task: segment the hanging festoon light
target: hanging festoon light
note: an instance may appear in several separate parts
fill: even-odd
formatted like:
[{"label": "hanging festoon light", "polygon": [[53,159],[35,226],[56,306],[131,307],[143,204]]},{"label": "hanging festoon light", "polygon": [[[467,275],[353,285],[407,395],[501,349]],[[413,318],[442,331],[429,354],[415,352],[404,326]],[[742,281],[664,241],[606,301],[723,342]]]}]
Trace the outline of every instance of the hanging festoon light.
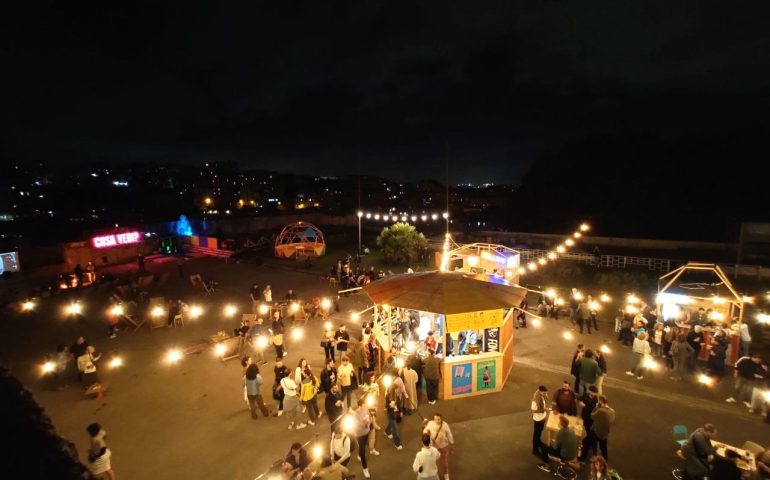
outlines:
[{"label": "hanging festoon light", "polygon": [[609,295],[605,293],[602,293],[600,296],[600,301],[603,303],[607,303],[611,301],[611,299]]},{"label": "hanging festoon light", "polygon": [[536,328],[540,328],[542,326],[542,322],[541,319],[537,318],[533,318],[530,322],[531,325]]},{"label": "hanging festoon light", "polygon": [[76,301],[71,303],[65,307],[65,313],[70,316],[78,315],[82,314],[83,310],[83,306],[82,305],[79,301]]}]

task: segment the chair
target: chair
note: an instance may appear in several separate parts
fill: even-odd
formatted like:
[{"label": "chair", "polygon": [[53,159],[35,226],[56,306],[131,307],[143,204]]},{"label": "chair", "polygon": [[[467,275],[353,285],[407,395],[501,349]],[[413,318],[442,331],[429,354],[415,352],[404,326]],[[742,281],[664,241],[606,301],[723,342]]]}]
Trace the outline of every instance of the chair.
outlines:
[{"label": "chair", "polygon": [[757,456],[765,450],[762,446],[754,442],[750,441],[747,441],[743,444],[742,449],[751,452],[755,457]]},{"label": "chair", "polygon": [[206,296],[211,295],[214,291],[215,283],[212,281],[208,282],[204,282],[200,274],[190,275],[190,280],[192,284],[195,288],[199,288],[203,290]]},{"label": "chair", "polygon": [[183,316],[180,312],[180,314],[175,315],[173,319],[173,326],[176,327],[184,327],[184,325],[185,325]]},{"label": "chair", "polygon": [[687,441],[689,436],[687,426],[679,424],[673,426],[672,432],[674,441],[679,444],[680,447],[684,445]]}]

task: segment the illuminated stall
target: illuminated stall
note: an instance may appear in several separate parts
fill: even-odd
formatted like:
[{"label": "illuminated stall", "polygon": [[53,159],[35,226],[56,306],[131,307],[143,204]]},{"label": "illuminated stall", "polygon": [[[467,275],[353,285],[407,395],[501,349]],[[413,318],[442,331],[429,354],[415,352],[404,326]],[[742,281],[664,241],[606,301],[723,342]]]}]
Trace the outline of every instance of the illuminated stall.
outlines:
[{"label": "illuminated stall", "polygon": [[[508,247],[496,244],[480,243],[464,244],[447,252],[446,266],[445,270],[468,273],[493,275],[500,278],[504,278],[509,284],[518,284],[519,280],[520,256],[518,252]],[[436,266],[441,268],[444,252],[438,252],[436,260]]]},{"label": "illuminated stall", "polygon": [[[429,331],[433,332],[437,345],[436,350],[442,362],[439,398],[450,399],[496,392],[501,390],[512,368],[514,307],[519,305],[528,290],[509,284],[496,276],[434,271],[430,272],[396,275],[366,285],[362,288],[374,303],[374,334],[384,350],[406,355],[416,347],[424,354],[424,343]],[[409,333],[405,333],[404,327],[410,320],[415,327]]]},{"label": "illuminated stall", "polygon": [[[657,301],[658,319],[665,322],[674,323],[681,328],[683,333],[687,333],[694,323],[699,323],[703,327],[704,345],[710,345],[712,336],[718,330],[714,325],[725,325],[730,333],[727,363],[733,365],[740,356],[740,340],[739,327],[743,320],[745,298],[738,293],[720,267],[714,264],[689,263],[659,277]],[[702,307],[706,313],[705,322],[695,322],[697,312]],[[703,348],[700,353],[700,360],[707,360],[709,353],[708,348]],[[708,281],[704,278],[692,279],[693,275],[701,276],[705,274],[709,276]]]}]

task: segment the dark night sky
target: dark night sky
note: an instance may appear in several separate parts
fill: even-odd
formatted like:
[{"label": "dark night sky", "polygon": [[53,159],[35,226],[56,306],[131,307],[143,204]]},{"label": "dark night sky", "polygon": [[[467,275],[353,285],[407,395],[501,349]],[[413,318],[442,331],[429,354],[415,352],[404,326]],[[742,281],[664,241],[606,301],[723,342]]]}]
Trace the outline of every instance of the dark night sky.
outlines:
[{"label": "dark night sky", "polygon": [[443,156],[449,151],[453,182],[514,182],[537,155],[592,133],[636,128],[662,137],[726,135],[747,127],[766,131],[770,87],[770,2],[573,0],[464,2],[387,0],[383,1],[250,2],[246,7],[221,2],[163,3],[113,2],[56,2],[55,7],[23,6],[27,11],[4,12],[0,45],[3,139],[0,152],[4,160],[46,159],[57,162],[80,160],[188,162],[222,159],[237,159],[245,166],[320,174],[354,172],[359,161],[363,172],[397,178],[443,177]]}]

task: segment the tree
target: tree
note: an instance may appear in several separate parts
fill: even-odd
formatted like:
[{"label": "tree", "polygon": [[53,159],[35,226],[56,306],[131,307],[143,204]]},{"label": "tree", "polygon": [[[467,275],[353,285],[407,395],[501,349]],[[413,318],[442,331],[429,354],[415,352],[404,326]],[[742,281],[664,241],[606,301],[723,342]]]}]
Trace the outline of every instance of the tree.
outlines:
[{"label": "tree", "polygon": [[389,227],[385,227],[377,238],[377,245],[382,249],[384,260],[395,264],[406,265],[414,264],[423,258],[428,249],[428,243],[424,235],[418,232],[413,225],[397,223]]}]

